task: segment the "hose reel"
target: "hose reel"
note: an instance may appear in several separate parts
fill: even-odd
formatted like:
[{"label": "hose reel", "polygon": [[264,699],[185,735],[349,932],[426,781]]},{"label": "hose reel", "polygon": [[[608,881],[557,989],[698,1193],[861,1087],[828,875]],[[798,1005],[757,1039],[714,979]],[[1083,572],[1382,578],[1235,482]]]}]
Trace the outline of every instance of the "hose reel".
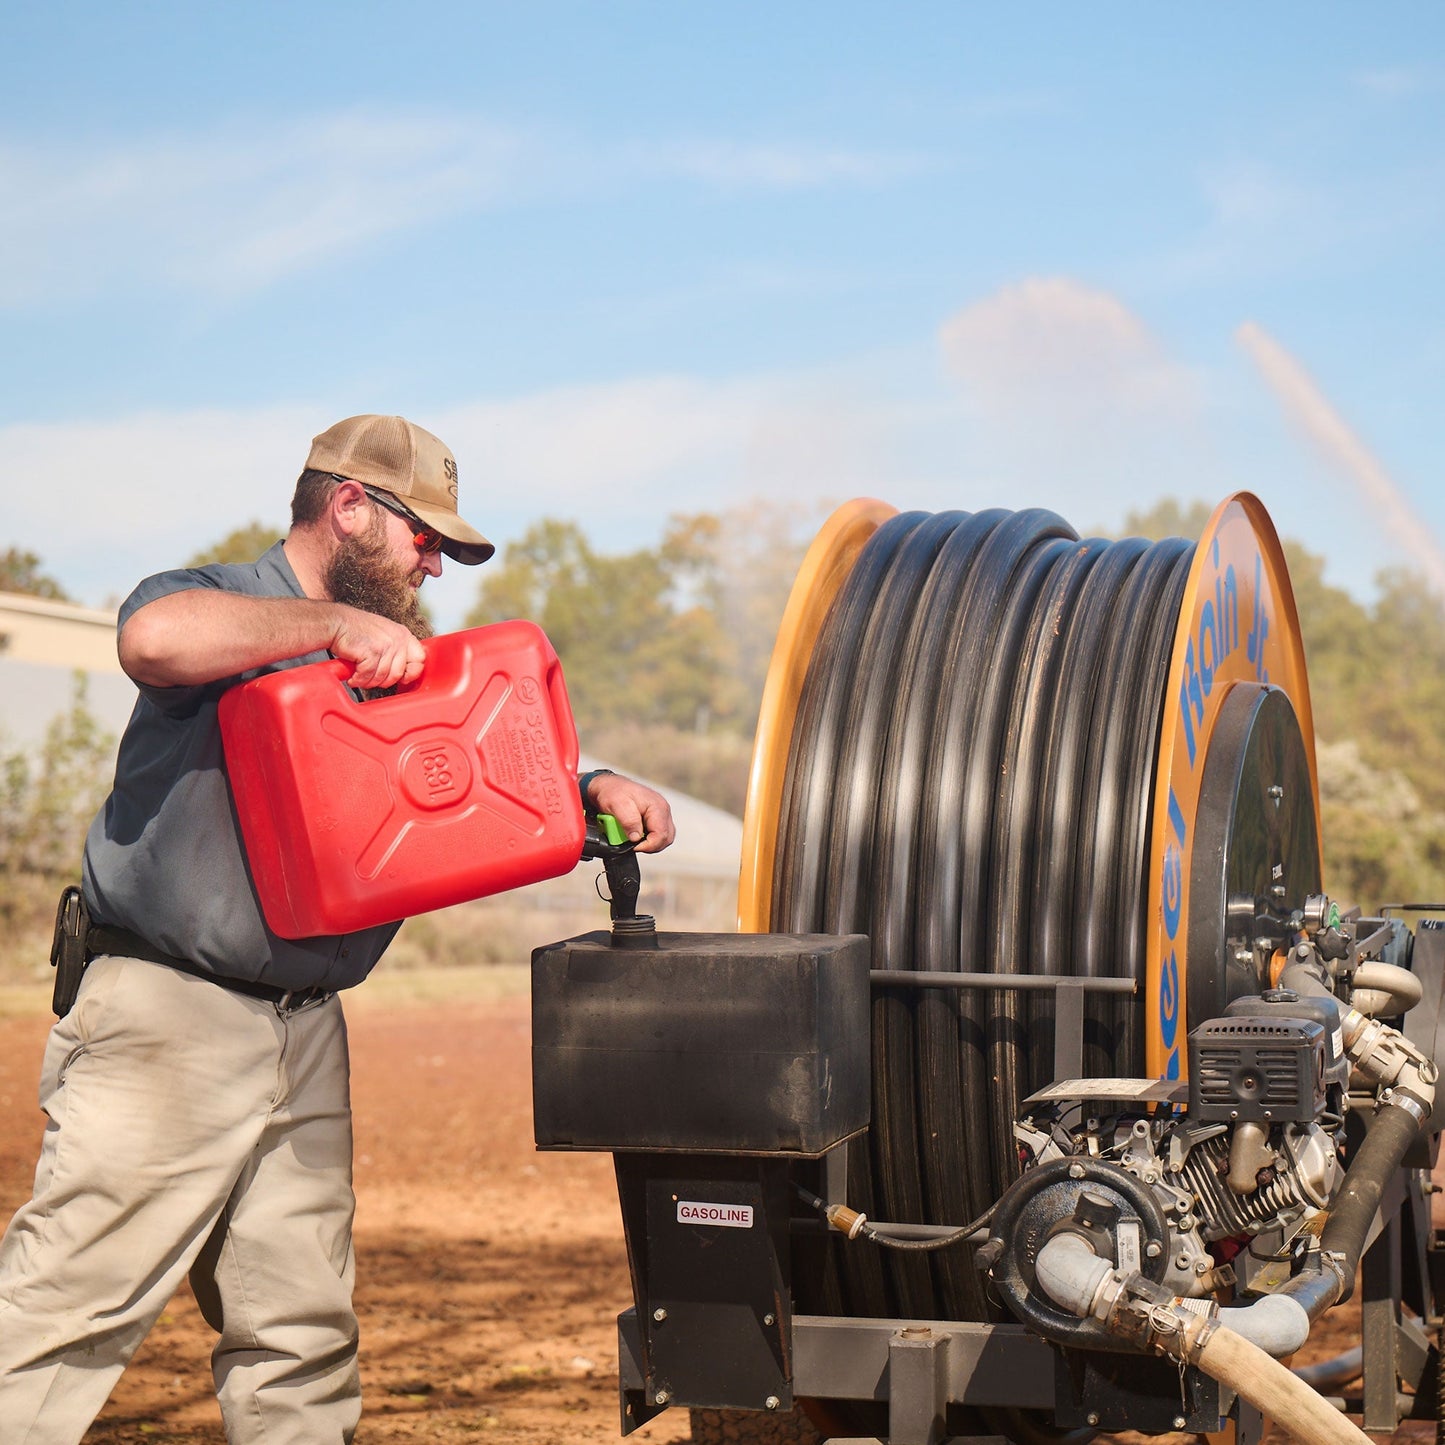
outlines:
[{"label": "hose reel", "polygon": [[[750,782],[739,918],[745,931],[868,933],[876,969],[1133,978],[1142,992],[1122,1002],[1100,994],[1086,1007],[1085,1074],[1182,1076],[1187,1017],[1211,1016],[1242,986],[1239,957],[1320,886],[1318,807],[1309,698],[1297,618],[1281,551],[1261,503],[1240,493],[1218,507],[1200,543],[1084,540],[1051,512],[897,513],[879,502],[850,502],[823,527],[799,574],[770,670]],[[1012,1125],[1023,1097],[1050,1081],[1055,1008],[1048,992],[881,988],[873,1001],[873,1124],[866,1148],[850,1151],[849,1203],[892,1221],[954,1224],[987,1210],[1019,1173]],[[981,1319],[988,1313],[978,1276],[961,1250],[922,1258],[838,1252],[809,1308],[862,1315]],[[1187,975],[1184,944],[1207,939],[1218,967]]]}]

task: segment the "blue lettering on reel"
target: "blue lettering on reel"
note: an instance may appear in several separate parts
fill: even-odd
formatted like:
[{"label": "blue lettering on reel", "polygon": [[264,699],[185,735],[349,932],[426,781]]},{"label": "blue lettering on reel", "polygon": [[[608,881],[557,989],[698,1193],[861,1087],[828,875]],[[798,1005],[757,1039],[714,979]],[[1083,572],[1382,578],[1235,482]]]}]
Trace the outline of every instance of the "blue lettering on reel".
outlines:
[{"label": "blue lettering on reel", "polygon": [[1191,769],[1197,761],[1197,728],[1203,723],[1206,702],[1212,691],[1216,674],[1227,657],[1237,649],[1240,639],[1237,577],[1232,563],[1215,581],[1214,597],[1204,600],[1195,632],[1185,640],[1184,675],[1180,685],[1179,708]]},{"label": "blue lettering on reel", "polygon": [[1166,1078],[1178,1079],[1180,1070],[1180,1055],[1177,1043],[1177,1032],[1180,1013],[1180,993],[1177,954],[1172,948],[1161,969],[1159,1005],[1162,1040],[1167,1051]]},{"label": "blue lettering on reel", "polygon": [[[1183,897],[1182,868],[1182,850],[1187,840],[1187,824],[1176,794],[1171,786],[1168,799],[1168,815],[1174,836],[1166,847],[1163,872],[1162,904],[1166,932],[1171,945],[1175,944],[1181,921]],[[1167,1052],[1166,1078],[1178,1078],[1180,1065],[1177,1038],[1179,1015],[1179,987],[1177,950],[1172,946],[1162,966],[1158,1004],[1161,1039]]]},{"label": "blue lettering on reel", "polygon": [[1265,609],[1262,582],[1262,558],[1257,554],[1255,565],[1254,607],[1250,633],[1247,644],[1247,657],[1254,667],[1257,680],[1268,683],[1268,675],[1263,648],[1270,632],[1270,617]]}]

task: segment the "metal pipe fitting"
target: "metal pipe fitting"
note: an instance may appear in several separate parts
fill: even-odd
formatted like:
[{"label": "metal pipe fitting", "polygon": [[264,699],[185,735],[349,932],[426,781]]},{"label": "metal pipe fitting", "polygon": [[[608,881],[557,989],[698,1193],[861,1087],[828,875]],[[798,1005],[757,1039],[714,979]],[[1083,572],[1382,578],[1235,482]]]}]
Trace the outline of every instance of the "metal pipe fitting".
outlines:
[{"label": "metal pipe fitting", "polygon": [[1303,1346],[1309,1335],[1311,1322],[1307,1311],[1297,1300],[1283,1295],[1266,1295],[1246,1305],[1223,1307],[1220,1312],[1220,1324],[1240,1335],[1276,1359],[1289,1355]]},{"label": "metal pipe fitting", "polygon": [[1401,1102],[1398,1095],[1405,1094],[1421,1107],[1414,1112],[1419,1121],[1433,1110],[1438,1072],[1437,1065],[1397,1030],[1366,1016],[1352,1007],[1345,1014],[1341,1027],[1356,1078],[1381,1090],[1381,1105]]},{"label": "metal pipe fitting", "polygon": [[1268,1143],[1269,1128],[1261,1122],[1245,1120],[1234,1124],[1230,1146],[1229,1167],[1225,1182],[1235,1195],[1248,1195],[1257,1192],[1259,1172],[1274,1163],[1277,1155]]},{"label": "metal pipe fitting", "polygon": [[1351,980],[1351,1006],[1365,1015],[1393,1017],[1405,1013],[1421,1001],[1423,990],[1420,978],[1409,970],[1396,965],[1368,960],[1357,967]]},{"label": "metal pipe fitting", "polygon": [[1048,1240],[1035,1260],[1035,1274],[1040,1285],[1053,1301],[1081,1318],[1096,1318],[1106,1323],[1124,1287],[1124,1280],[1109,1263],[1098,1256],[1083,1235],[1066,1230]]}]

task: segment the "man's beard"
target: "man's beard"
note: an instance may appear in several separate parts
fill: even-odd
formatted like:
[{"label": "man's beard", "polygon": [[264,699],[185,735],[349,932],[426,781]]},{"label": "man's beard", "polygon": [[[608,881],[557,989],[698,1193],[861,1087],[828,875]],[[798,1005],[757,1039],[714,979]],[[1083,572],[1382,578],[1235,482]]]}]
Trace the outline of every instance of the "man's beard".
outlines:
[{"label": "man's beard", "polygon": [[384,523],[378,513],[367,530],[344,538],[327,566],[324,581],[332,600],[376,614],[405,626],[418,640],[430,637],[434,630],[419,606],[419,589],[410,584],[417,571],[408,572],[394,560],[386,539]]}]

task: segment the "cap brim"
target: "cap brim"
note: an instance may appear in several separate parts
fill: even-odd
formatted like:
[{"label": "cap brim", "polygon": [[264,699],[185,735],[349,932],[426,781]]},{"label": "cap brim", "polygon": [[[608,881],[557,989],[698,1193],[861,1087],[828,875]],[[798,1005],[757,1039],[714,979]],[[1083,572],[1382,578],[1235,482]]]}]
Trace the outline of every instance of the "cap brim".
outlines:
[{"label": "cap brim", "polygon": [[486,537],[452,511],[436,507],[410,496],[402,498],[407,508],[425,523],[441,534],[444,539],[441,549],[444,556],[465,565],[477,565],[485,562],[494,555],[495,547]]}]

